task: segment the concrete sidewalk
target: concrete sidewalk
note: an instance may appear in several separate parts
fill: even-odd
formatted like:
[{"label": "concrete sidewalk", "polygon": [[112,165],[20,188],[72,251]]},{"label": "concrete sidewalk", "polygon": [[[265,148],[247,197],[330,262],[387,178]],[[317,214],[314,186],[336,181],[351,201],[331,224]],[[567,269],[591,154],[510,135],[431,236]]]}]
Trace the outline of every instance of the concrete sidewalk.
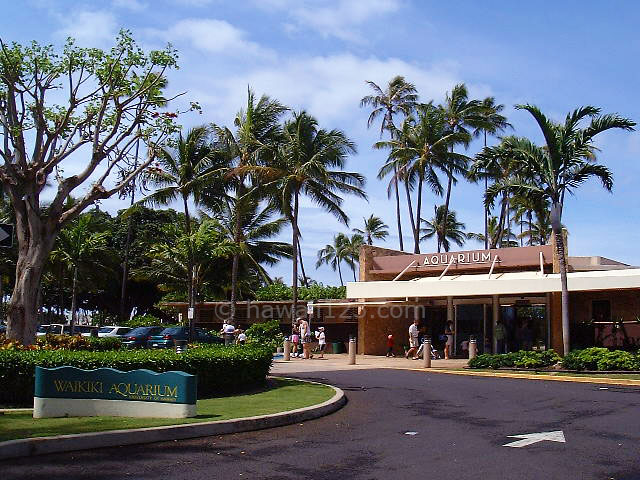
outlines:
[{"label": "concrete sidewalk", "polygon": [[[367,355],[357,355],[356,360],[356,365],[348,365],[348,354],[325,354],[324,359],[319,358],[315,353],[312,359],[291,358],[291,360],[287,362],[280,358],[276,359],[272,368],[271,374],[278,375],[285,375],[290,373],[324,371],[327,370],[347,370],[362,369],[385,368],[404,368],[408,369],[421,368],[423,363],[422,359],[418,360],[405,359],[404,357],[391,357]],[[451,360],[432,360],[432,368],[443,369],[460,369],[467,365],[468,359],[453,359]]]}]

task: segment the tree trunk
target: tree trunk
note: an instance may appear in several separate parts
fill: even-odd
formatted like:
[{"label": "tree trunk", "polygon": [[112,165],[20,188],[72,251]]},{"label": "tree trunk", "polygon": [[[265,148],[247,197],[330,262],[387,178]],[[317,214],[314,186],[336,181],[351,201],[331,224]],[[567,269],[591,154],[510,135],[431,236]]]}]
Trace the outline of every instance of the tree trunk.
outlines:
[{"label": "tree trunk", "polygon": [[[452,186],[453,179],[453,175],[451,171],[447,171],[448,181],[446,197],[445,201],[444,214],[443,216],[444,222],[443,226],[442,239],[446,238],[447,222]],[[441,242],[439,239],[438,244],[438,252],[442,251],[441,250]],[[453,145],[451,145],[451,154],[454,150]]]},{"label": "tree trunk", "polygon": [[422,198],[423,176],[421,172],[418,181],[418,187],[416,209],[415,234],[414,240],[415,242],[414,249],[414,253],[420,253],[420,238],[421,216]]},{"label": "tree trunk", "polygon": [[562,205],[558,203],[553,203],[551,210],[551,218],[553,234],[555,236],[558,259],[560,270],[561,285],[562,323],[562,331],[564,355],[568,354],[570,350],[570,334],[569,311],[569,297],[567,275],[567,266],[565,260],[565,247],[562,229],[561,216]]},{"label": "tree trunk", "polygon": [[[34,343],[37,323],[38,293],[42,273],[55,239],[55,233],[35,229],[35,235],[18,232],[19,240],[18,257],[16,268],[15,282],[12,295],[7,307],[7,338],[17,340],[26,345]],[[16,223],[16,230],[29,230],[18,217]]]},{"label": "tree trunk", "polygon": [[341,272],[340,259],[337,259],[337,264],[339,276],[341,286],[344,286],[343,278]]},{"label": "tree trunk", "polygon": [[415,250],[417,243],[419,237],[416,236],[416,227],[414,218],[412,201],[411,199],[409,185],[407,181],[404,182],[407,200],[408,210],[411,225],[412,233],[414,237],[414,253],[418,253],[420,252]]},{"label": "tree trunk", "polygon": [[[485,250],[488,249],[489,240],[488,237],[488,222],[489,212],[488,208],[485,203],[484,210],[484,233],[485,237],[484,238]],[[485,200],[488,188],[488,180],[486,176],[485,179]],[[486,143],[486,134],[485,136],[485,145]]]},{"label": "tree trunk", "polygon": [[[187,275],[188,297],[189,309],[193,309],[193,318],[189,319],[189,341],[193,341],[193,336],[196,319],[194,289],[193,290],[194,283],[193,278],[194,274],[193,257],[191,243],[191,239],[189,237],[188,247],[188,258]],[[186,234],[190,237],[191,235],[191,219],[188,207],[188,199],[186,195],[183,195],[183,200],[185,219],[185,224]]]},{"label": "tree trunk", "polygon": [[504,226],[505,213],[506,205],[505,194],[504,193],[501,204],[501,209],[500,216],[497,223],[496,229],[497,229],[495,233],[491,243],[490,248],[495,248],[497,247],[502,248],[502,240],[504,229],[503,224]]},{"label": "tree trunk", "polygon": [[77,287],[78,267],[76,264],[74,267],[73,274],[72,293],[71,316],[70,331],[71,335],[75,335],[75,328],[77,324]]},{"label": "tree trunk", "polygon": [[292,282],[292,322],[294,322],[297,316],[298,292],[298,255],[296,254],[298,247],[298,224],[297,226],[299,193],[298,189],[296,187],[294,194],[293,216],[291,220],[292,226],[292,233],[293,251],[294,253],[292,257],[293,261]]},{"label": "tree trunk", "polygon": [[302,282],[303,286],[308,287],[308,283],[304,267],[302,254],[301,247],[301,243],[299,238],[298,241],[298,252],[299,258],[302,277]]},{"label": "tree trunk", "polygon": [[394,186],[396,205],[396,212],[397,224],[399,239],[399,249],[404,252],[403,241],[401,222],[400,203],[399,197],[398,182],[398,177],[397,168],[394,164]]}]

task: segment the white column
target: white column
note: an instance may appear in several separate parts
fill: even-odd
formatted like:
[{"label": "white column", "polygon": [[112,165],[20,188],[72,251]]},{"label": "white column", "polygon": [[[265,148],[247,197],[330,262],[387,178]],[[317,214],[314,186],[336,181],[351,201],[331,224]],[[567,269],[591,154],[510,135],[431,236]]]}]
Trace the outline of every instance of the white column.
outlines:
[{"label": "white column", "polygon": [[[453,297],[449,296],[448,298],[447,296],[447,323],[451,322],[452,325],[455,330],[455,314],[453,302]],[[452,357],[453,356],[455,351],[455,335],[454,338],[454,351],[449,353]]]},{"label": "white column", "polygon": [[500,304],[498,295],[492,295],[492,314],[493,320],[492,324],[493,338],[493,353],[496,353],[497,349],[496,330],[497,323],[500,317]]},{"label": "white column", "polygon": [[482,349],[483,353],[488,353],[486,352],[485,351],[485,347],[487,335],[487,304],[483,302],[483,342]]},{"label": "white column", "polygon": [[551,311],[550,313],[551,305],[551,293],[546,293],[545,315],[547,327],[546,344],[546,349],[551,349]]}]

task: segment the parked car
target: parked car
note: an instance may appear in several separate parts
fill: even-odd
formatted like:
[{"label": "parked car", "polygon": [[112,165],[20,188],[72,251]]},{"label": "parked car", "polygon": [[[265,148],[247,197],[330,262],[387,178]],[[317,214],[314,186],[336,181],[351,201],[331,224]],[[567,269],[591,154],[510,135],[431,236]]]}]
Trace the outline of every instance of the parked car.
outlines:
[{"label": "parked car", "polygon": [[76,325],[74,329],[75,335],[80,335],[84,337],[87,337],[92,336],[97,337],[99,332],[99,327],[95,326],[81,325]]},{"label": "parked car", "polygon": [[98,337],[121,337],[133,330],[129,327],[113,326],[104,326],[99,328],[98,333]]},{"label": "parked car", "polygon": [[[157,334],[150,337],[147,343],[148,348],[172,348],[175,344],[175,340],[188,340],[189,336],[189,327],[170,327],[163,330]],[[196,328],[195,331],[194,341],[201,343],[219,343],[223,344],[224,340],[219,337],[207,333],[204,329]]]},{"label": "parked car", "polygon": [[7,329],[6,325],[0,325],[0,334],[2,334],[6,333],[6,329]]},{"label": "parked car", "polygon": [[147,342],[152,336],[157,334],[164,330],[164,327],[158,326],[154,326],[150,327],[139,327],[135,328],[122,337],[122,344],[124,348],[144,348],[147,346]]}]

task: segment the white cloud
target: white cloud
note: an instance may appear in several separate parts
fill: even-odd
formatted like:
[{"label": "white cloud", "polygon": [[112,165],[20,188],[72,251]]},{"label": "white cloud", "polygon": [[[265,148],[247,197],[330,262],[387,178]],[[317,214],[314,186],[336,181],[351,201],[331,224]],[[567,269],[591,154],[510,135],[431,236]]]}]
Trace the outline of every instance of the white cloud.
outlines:
[{"label": "white cloud", "polygon": [[214,19],[195,19],[182,19],[167,30],[154,30],[149,32],[153,35],[162,37],[169,42],[176,43],[176,40],[186,40],[195,48],[210,53],[236,55],[241,54],[268,58],[272,58],[275,54],[269,49],[262,47],[258,44],[247,39],[247,33],[225,21]]},{"label": "white cloud", "polygon": [[112,4],[115,7],[129,10],[133,12],[140,12],[146,9],[148,5],[140,0],[113,0]]},{"label": "white cloud", "polygon": [[69,15],[58,15],[64,27],[55,32],[55,36],[66,37],[72,37],[76,39],[78,43],[84,46],[99,46],[105,43],[111,43],[116,34],[117,26],[116,18],[111,12],[103,11],[82,11]]},{"label": "white cloud", "polygon": [[363,38],[358,30],[358,27],[373,19],[394,13],[399,9],[402,4],[401,0],[267,0],[257,0],[257,5],[265,9],[276,9],[285,12],[293,22],[285,22],[284,26],[287,31],[292,31],[310,28],[325,37],[333,36],[348,41],[362,42]]}]

